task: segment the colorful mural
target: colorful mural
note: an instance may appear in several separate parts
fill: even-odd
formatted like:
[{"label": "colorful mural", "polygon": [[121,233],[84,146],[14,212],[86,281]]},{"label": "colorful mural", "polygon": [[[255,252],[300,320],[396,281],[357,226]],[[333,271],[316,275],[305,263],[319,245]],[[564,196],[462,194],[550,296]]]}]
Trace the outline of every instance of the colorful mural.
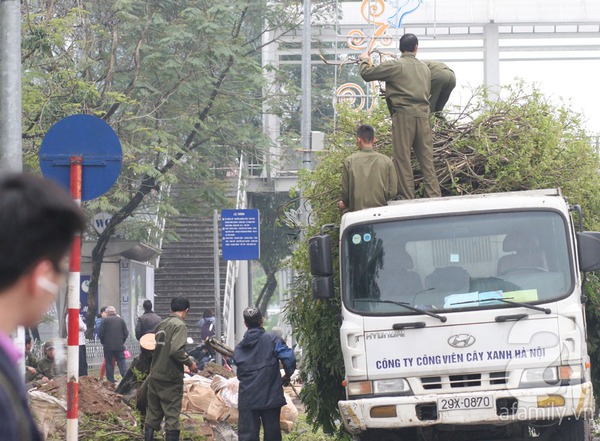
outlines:
[{"label": "colorful mural", "polygon": [[[378,54],[380,62],[393,57],[397,48],[392,46],[394,38],[386,32],[391,28],[400,29],[406,16],[417,10],[424,0],[363,0],[360,6],[361,16],[372,29],[371,35],[366,35],[362,29],[353,29],[348,32],[346,39],[348,47],[353,50]],[[337,88],[333,104],[344,102],[353,105],[358,109],[371,108],[378,101],[374,98],[379,93],[379,86],[373,82],[367,86],[366,93],[361,85],[354,83],[345,83]]]},{"label": "colorful mural", "polygon": [[395,28],[400,28],[406,15],[410,14],[420,7],[424,0],[390,0],[388,3],[393,6],[396,10],[394,14],[390,17],[387,20],[390,25]]}]

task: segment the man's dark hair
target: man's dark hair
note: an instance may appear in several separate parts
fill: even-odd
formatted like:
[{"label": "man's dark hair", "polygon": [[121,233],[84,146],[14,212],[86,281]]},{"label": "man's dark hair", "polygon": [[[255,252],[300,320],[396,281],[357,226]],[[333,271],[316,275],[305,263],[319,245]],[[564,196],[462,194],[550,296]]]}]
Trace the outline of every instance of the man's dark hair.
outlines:
[{"label": "man's dark hair", "polygon": [[56,271],[61,271],[61,261],[67,254],[75,233],[83,231],[87,222],[82,211],[65,190],[55,183],[33,175],[9,173],[0,178],[0,291],[9,287],[42,260],[49,260]]},{"label": "man's dark hair", "polygon": [[262,314],[258,308],[254,307],[247,307],[243,312],[244,322],[248,328],[256,328],[261,326]]},{"label": "man's dark hair", "polygon": [[143,309],[148,312],[152,310],[152,306],[153,306],[151,301],[149,300],[144,300],[143,305]]},{"label": "man's dark hair", "polygon": [[214,317],[214,311],[212,309],[208,308],[204,310],[203,314],[203,318],[207,318]]},{"label": "man's dark hair", "polygon": [[176,297],[172,299],[171,304],[171,311],[176,312],[185,311],[185,310],[190,308],[190,303],[188,299],[184,297]]},{"label": "man's dark hair", "polygon": [[365,142],[369,144],[373,143],[375,138],[375,132],[373,127],[369,125],[365,125],[363,124],[358,127],[356,132],[356,136],[361,139]]},{"label": "man's dark hair", "polygon": [[405,33],[400,39],[400,41],[399,48],[401,52],[414,52],[418,44],[418,39],[415,34],[409,33]]}]

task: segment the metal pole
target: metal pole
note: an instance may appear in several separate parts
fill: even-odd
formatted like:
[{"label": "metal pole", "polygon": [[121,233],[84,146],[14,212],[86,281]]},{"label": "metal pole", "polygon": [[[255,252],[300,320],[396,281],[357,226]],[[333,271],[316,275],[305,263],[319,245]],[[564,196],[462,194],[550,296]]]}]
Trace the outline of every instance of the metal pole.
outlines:
[{"label": "metal pole", "polygon": [[[311,71],[311,0],[304,0],[304,19],[302,33],[301,83],[302,93],[301,137],[303,157],[302,162],[302,167],[309,170],[312,168],[311,161],[311,138]],[[301,188],[300,209],[300,219],[303,227],[308,226],[308,206],[303,196],[304,191]]]},{"label": "metal pole", "polygon": [[[81,257],[81,237],[78,233],[72,242],[70,253],[68,288],[67,297],[68,304],[67,371],[67,441],[74,441],[78,440],[78,398],[79,356],[79,321],[80,301],[79,297]],[[76,203],[81,207],[82,183],[82,166],[83,156],[73,156],[70,160],[70,192]]]},{"label": "metal pole", "polygon": [[302,104],[301,127],[301,135],[303,154],[303,168],[311,168],[310,142],[311,122],[311,29],[311,0],[304,0],[304,20],[302,32],[302,48],[301,71]]},{"label": "metal pole", "polygon": [[0,174],[4,172],[18,172],[22,170],[22,147],[21,138],[22,134],[21,99],[21,44],[20,21],[20,0],[0,0],[0,68],[1,72],[0,85]]},{"label": "metal pole", "polygon": [[493,22],[484,24],[484,83],[495,95],[499,95],[500,78],[499,57],[499,25]]},{"label": "metal pole", "polygon": [[[220,274],[219,237],[219,230],[218,226],[219,218],[219,214],[217,210],[214,210],[213,222],[214,250],[214,288],[215,310],[215,330],[216,334],[215,337],[218,342],[221,342],[221,327],[222,319],[221,315],[220,282]],[[216,363],[221,366],[222,358],[221,353],[216,352]]]},{"label": "metal pole", "polygon": [[[21,44],[20,21],[20,0],[0,0],[0,175],[9,172],[22,172],[21,111]],[[18,363],[18,369],[23,379],[25,375],[25,331],[24,327],[18,327],[16,331],[12,336],[14,345],[23,356]]]}]

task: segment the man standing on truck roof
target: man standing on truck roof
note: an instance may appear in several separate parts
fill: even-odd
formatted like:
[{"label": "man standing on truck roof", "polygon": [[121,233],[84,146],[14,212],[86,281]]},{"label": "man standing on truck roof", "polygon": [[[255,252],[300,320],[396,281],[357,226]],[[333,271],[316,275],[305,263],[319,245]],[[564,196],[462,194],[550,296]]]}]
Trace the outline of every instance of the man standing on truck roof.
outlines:
[{"label": "man standing on truck roof", "polygon": [[429,67],[431,75],[431,94],[429,99],[430,103],[430,112],[438,118],[443,119],[443,117],[441,113],[448,101],[451,93],[456,85],[456,77],[454,72],[443,62],[431,60],[422,60]]},{"label": "man standing on truck roof", "polygon": [[375,136],[373,127],[368,125],[360,125],[356,132],[356,141],[359,150],[345,159],[342,173],[341,198],[338,202],[338,209],[354,211],[362,209],[387,205],[387,201],[395,196],[397,189],[397,177],[392,160],[388,157],[374,150]]},{"label": "man standing on truck roof", "polygon": [[398,196],[402,199],[414,199],[414,180],[411,162],[411,146],[414,151],[422,172],[425,191],[428,197],[440,197],[441,192],[433,162],[433,142],[430,121],[429,99],[431,88],[431,74],[429,68],[422,62],[416,59],[418,40],[414,34],[407,33],[400,38],[401,59],[388,61],[372,67],[368,52],[360,54],[361,63],[359,67],[361,76],[365,81],[385,81],[386,96],[392,107],[392,129],[393,159],[398,177]]}]

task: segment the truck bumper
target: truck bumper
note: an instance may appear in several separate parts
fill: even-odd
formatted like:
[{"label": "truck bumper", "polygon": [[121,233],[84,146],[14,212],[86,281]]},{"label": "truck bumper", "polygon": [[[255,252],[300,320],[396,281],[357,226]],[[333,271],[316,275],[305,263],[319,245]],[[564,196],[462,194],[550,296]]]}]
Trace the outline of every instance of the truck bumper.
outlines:
[{"label": "truck bumper", "polygon": [[[480,392],[423,395],[415,396],[366,398],[341,401],[338,404],[346,430],[353,435],[369,429],[387,429],[430,426],[439,424],[456,425],[473,425],[488,424],[497,425],[520,421],[553,420],[571,416],[592,417],[594,410],[591,383],[587,382],[579,385],[529,389],[504,390]],[[486,397],[485,402],[491,405],[487,408],[475,408],[447,410],[441,410],[442,400],[460,400],[470,398]]]}]

